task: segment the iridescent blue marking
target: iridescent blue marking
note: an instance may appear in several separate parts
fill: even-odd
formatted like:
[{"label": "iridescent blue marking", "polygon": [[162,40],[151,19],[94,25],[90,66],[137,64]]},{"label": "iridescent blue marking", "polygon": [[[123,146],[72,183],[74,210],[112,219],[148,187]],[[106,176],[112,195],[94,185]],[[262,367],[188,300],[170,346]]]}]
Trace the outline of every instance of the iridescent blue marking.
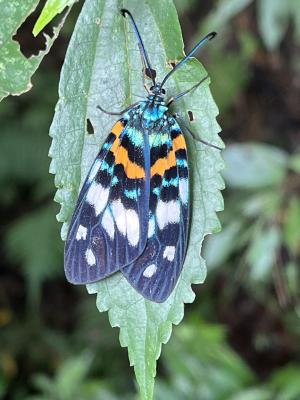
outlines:
[{"label": "iridescent blue marking", "polygon": [[104,143],[102,147],[103,149],[108,150],[110,149],[111,145],[111,143],[107,142],[109,143]]},{"label": "iridescent blue marking", "polygon": [[158,105],[154,104],[153,106],[149,106],[149,102],[145,102],[146,105],[142,114],[143,115],[143,119],[147,124],[151,124],[151,123],[156,121],[162,118],[168,109],[166,106],[160,104]]},{"label": "iridescent blue marking", "polygon": [[149,135],[149,142],[151,147],[157,147],[162,145],[167,144],[168,148],[172,146],[172,141],[169,134],[167,133],[159,135],[155,134]]},{"label": "iridescent blue marking", "polygon": [[162,184],[165,188],[166,187],[174,186],[177,187],[179,183],[179,180],[177,176],[176,178],[172,178],[169,180],[168,180],[164,178],[163,177]]},{"label": "iridescent blue marking", "polygon": [[181,132],[181,130],[178,124],[179,123],[174,123],[176,124],[172,125],[172,130],[176,131],[177,132]]},{"label": "iridescent blue marking", "polygon": [[133,128],[129,128],[127,131],[127,134],[131,142],[137,147],[143,147],[144,145],[144,143],[143,134],[139,131]]},{"label": "iridescent blue marking", "polygon": [[153,193],[158,196],[160,195],[160,189],[161,188],[157,187],[153,189]]},{"label": "iridescent blue marking", "polygon": [[177,166],[182,167],[186,167],[188,166],[187,161],[188,160],[182,159],[177,159],[176,162]]},{"label": "iridescent blue marking", "polygon": [[124,193],[126,197],[132,199],[136,200],[141,193],[141,191],[139,187],[136,191],[136,189],[132,190],[129,190],[125,189]]},{"label": "iridescent blue marking", "polygon": [[111,185],[114,186],[118,184],[119,180],[117,176],[114,176],[111,182]]},{"label": "iridescent blue marking", "polygon": [[100,168],[102,171],[107,170],[107,171],[111,176],[113,173],[114,167],[112,166],[110,167],[108,163],[106,161],[102,161]]}]

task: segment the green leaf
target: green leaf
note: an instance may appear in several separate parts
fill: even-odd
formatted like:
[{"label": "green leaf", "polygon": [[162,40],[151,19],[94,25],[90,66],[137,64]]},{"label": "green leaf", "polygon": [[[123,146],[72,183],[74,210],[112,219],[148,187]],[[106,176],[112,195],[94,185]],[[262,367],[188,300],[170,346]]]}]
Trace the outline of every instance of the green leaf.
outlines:
[{"label": "green leaf", "polygon": [[197,0],[174,0],[174,3],[177,10],[177,13],[180,15],[185,14],[183,13],[187,12],[196,4]]},{"label": "green leaf", "polygon": [[[143,3],[137,0],[117,1],[86,0],[75,28],[67,53],[61,76],[59,93],[60,97],[50,132],[53,140],[50,152],[52,159],[50,171],[56,174],[55,183],[58,189],[55,199],[63,205],[57,219],[65,223],[62,232],[64,239],[76,201],[79,189],[95,156],[114,122],[112,118],[99,112],[96,107],[99,103],[108,110],[122,109],[145,96],[142,78],[142,68],[136,38],[129,23],[120,15],[120,8],[125,7],[133,11],[137,23],[140,27],[151,60],[160,80],[171,67],[168,62],[181,59],[183,55],[183,44],[176,11],[171,0]],[[187,135],[193,194],[191,232],[185,265],[176,289],[165,303],[157,304],[146,300],[133,289],[122,275],[118,273],[97,284],[87,286],[90,293],[97,293],[97,305],[100,311],[108,311],[111,325],[120,327],[120,341],[122,346],[127,346],[130,362],[134,367],[142,399],[152,399],[156,362],[161,350],[161,344],[167,342],[170,336],[172,324],[178,324],[183,317],[184,303],[193,302],[194,296],[190,284],[203,282],[205,275],[205,264],[200,255],[201,244],[205,235],[220,230],[220,225],[215,213],[223,208],[223,202],[219,191],[224,185],[219,173],[224,165],[218,151],[194,141]],[[187,110],[193,110],[194,120],[191,127],[196,134],[200,132],[203,139],[216,144],[223,145],[218,137],[219,127],[215,119],[218,111],[212,98],[206,81],[198,90],[183,99],[174,110],[187,120]],[[195,60],[193,60],[175,74],[168,87],[170,95],[189,88],[206,75],[205,69]],[[95,134],[87,134],[87,118],[91,121]]]},{"label": "green leaf", "polygon": [[211,30],[215,30],[219,32],[224,30],[228,28],[229,24],[228,25],[229,20],[233,18],[251,4],[254,0],[219,0],[216,7],[214,8],[206,18],[202,28],[204,32],[210,31]]},{"label": "green leaf", "polygon": [[300,251],[300,232],[299,228],[300,214],[300,203],[298,197],[294,196],[290,200],[287,211],[285,220],[284,221],[283,234],[285,242],[291,252],[295,254]]},{"label": "green leaf", "polygon": [[161,386],[160,381],[156,391],[155,399],[160,400],[180,400],[185,399],[192,400],[197,399],[214,400],[231,399],[231,395],[238,392],[243,388],[253,384],[255,378],[253,373],[244,361],[230,347],[227,343],[224,328],[220,325],[212,324],[197,319],[187,321],[184,325],[175,330],[174,335],[163,356],[163,364],[168,376],[170,376],[169,391],[169,397],[165,396],[167,387]]},{"label": "green leaf", "polygon": [[295,364],[290,364],[274,373],[272,377],[270,386],[273,388],[274,392],[278,395],[278,399],[287,400],[294,400],[299,399],[300,395],[300,385],[299,378],[300,370],[299,365]]},{"label": "green leaf", "polygon": [[[212,91],[222,114],[226,115],[226,111],[228,111],[239,94],[244,88],[249,80],[247,68],[247,65],[244,58],[241,54],[236,54],[232,52],[229,54],[227,49],[222,50],[218,49],[214,49],[209,52],[212,54],[211,59],[214,60],[213,64],[210,69],[210,74],[213,80],[212,87]],[[223,79],[225,75],[227,79]]]},{"label": "green leaf", "polygon": [[278,191],[269,188],[266,190],[254,191],[252,195],[247,193],[245,199],[240,203],[241,209],[243,215],[249,218],[256,218],[262,216],[266,221],[268,218],[272,219],[276,213],[279,213],[282,202],[283,193],[278,190]]},{"label": "green leaf", "polygon": [[269,277],[273,266],[276,260],[276,256],[278,249],[280,245],[281,235],[279,228],[275,225],[265,228],[264,228],[259,225],[254,232],[253,238],[249,248],[246,255],[246,260],[249,264],[251,268],[250,274],[253,280],[264,280]]},{"label": "green leaf", "polygon": [[241,391],[237,394],[232,396],[229,400],[274,400],[273,394],[271,390],[270,390],[266,387],[252,387],[254,388],[246,389]]},{"label": "green leaf", "polygon": [[47,0],[47,1],[33,29],[33,35],[36,36],[40,33],[47,24],[52,21],[55,16],[63,11],[66,7],[70,7],[71,8],[74,3],[79,0]]},{"label": "green leaf", "polygon": [[[9,257],[15,264],[22,264],[28,287],[29,299],[29,303],[32,308],[39,306],[40,298],[39,299],[41,285],[49,277],[57,276],[61,271],[62,246],[59,240],[55,240],[59,231],[53,217],[55,210],[54,206],[50,205],[36,211],[20,219],[7,229],[5,240],[6,242],[6,249]],[[52,243],[51,252],[49,252],[49,243]]]},{"label": "green leaf", "polygon": [[[54,399],[73,400],[78,399],[82,400],[87,398],[95,400],[96,396],[84,396],[84,385],[87,381],[87,375],[91,367],[93,357],[89,352],[85,352],[80,355],[64,361],[59,367],[54,378],[50,378],[42,374],[35,374],[33,377],[34,386],[45,396],[45,399]],[[100,387],[100,381],[97,386]]]},{"label": "green leaf", "polygon": [[68,362],[63,363],[58,371],[56,378],[56,385],[59,398],[64,399],[74,399],[79,390],[80,386],[84,381],[86,377],[91,366],[92,360],[92,355],[88,353],[84,353],[79,357],[66,361]]},{"label": "green leaf", "polygon": [[257,3],[258,23],[258,27],[263,40],[266,47],[271,51],[275,50],[279,45],[288,28],[291,20],[294,24],[294,34],[295,38],[299,43],[300,37],[300,12],[298,0],[288,0],[284,1],[278,0],[259,0]]},{"label": "green leaf", "polygon": [[222,265],[227,260],[234,250],[238,247],[239,241],[239,237],[241,230],[243,226],[243,222],[240,218],[240,220],[233,220],[225,226],[221,232],[207,238],[205,243],[204,250],[204,255],[208,268],[214,268]]},{"label": "green leaf", "polygon": [[298,0],[290,0],[290,9],[291,17],[293,18],[295,26],[294,32],[295,38],[299,44],[300,38],[300,15],[299,4]]},{"label": "green leaf", "polygon": [[8,1],[4,0],[0,0],[0,7],[1,11],[0,18],[0,101],[5,97],[9,95],[19,95],[31,89],[32,85],[30,80],[32,75],[38,67],[44,56],[48,53],[62,26],[63,22],[56,28],[54,28],[52,39],[46,35],[46,46],[45,50],[40,51],[38,55],[27,58],[21,53],[19,45],[16,41],[12,40],[12,37],[16,32],[18,28],[22,23],[34,10],[38,4],[38,0],[22,0],[24,1],[14,0]]},{"label": "green leaf", "polygon": [[257,4],[258,8],[258,25],[260,33],[266,46],[270,50],[274,50],[279,44],[282,39],[285,32],[288,26],[289,16],[290,0],[285,1],[277,0],[259,0]]},{"label": "green leaf", "polygon": [[288,294],[296,299],[297,299],[299,293],[300,283],[299,275],[300,277],[299,268],[296,262],[292,261],[285,264],[285,274],[288,291]]},{"label": "green leaf", "polygon": [[290,157],[289,166],[292,170],[298,173],[300,173],[300,153],[296,153]]},{"label": "green leaf", "polygon": [[250,144],[234,144],[227,147],[223,154],[225,161],[226,168],[223,173],[225,180],[231,187],[243,189],[254,189],[276,185],[283,181],[286,173],[288,161],[288,155],[284,151],[272,146],[261,144],[252,143]]}]

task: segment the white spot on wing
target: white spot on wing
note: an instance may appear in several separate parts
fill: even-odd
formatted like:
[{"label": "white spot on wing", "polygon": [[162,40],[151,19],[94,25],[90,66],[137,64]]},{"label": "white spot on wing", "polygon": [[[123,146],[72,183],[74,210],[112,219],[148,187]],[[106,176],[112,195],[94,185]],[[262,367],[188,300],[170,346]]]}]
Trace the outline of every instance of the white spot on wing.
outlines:
[{"label": "white spot on wing", "polygon": [[163,254],[163,258],[166,258],[169,262],[170,260],[170,262],[174,260],[175,252],[175,246],[166,246]]},{"label": "white spot on wing", "polygon": [[135,210],[130,209],[126,211],[126,216],[127,232],[127,236],[129,243],[133,246],[137,246],[137,245],[139,241],[139,235],[140,229],[139,218]]},{"label": "white spot on wing", "polygon": [[186,179],[181,178],[179,181],[179,192],[180,198],[183,204],[187,204],[188,202],[188,180]]},{"label": "white spot on wing", "polygon": [[87,228],[81,225],[79,225],[76,235],[76,239],[77,241],[82,240],[80,239],[86,240],[87,232]]},{"label": "white spot on wing", "polygon": [[174,201],[164,202],[161,200],[159,200],[157,205],[156,212],[156,216],[158,225],[161,230],[166,226],[171,223],[178,223],[180,220],[180,205],[178,201]]},{"label": "white spot on wing", "polygon": [[126,234],[126,220],[125,209],[120,199],[115,201],[114,201],[111,206],[112,212],[118,229],[123,236],[127,235]]},{"label": "white spot on wing", "polygon": [[155,220],[153,216],[149,221],[148,226],[148,238],[150,238],[154,235],[155,231]]},{"label": "white spot on wing", "polygon": [[139,239],[140,229],[139,218],[135,210],[130,209],[126,210],[120,199],[113,202],[111,206],[112,211],[115,222],[119,231],[123,236],[127,236],[128,241],[131,246],[137,246]]},{"label": "white spot on wing", "polygon": [[102,221],[102,225],[105,230],[111,239],[115,238],[114,237],[115,230],[114,226],[114,222],[110,212],[107,208],[103,215]]},{"label": "white spot on wing", "polygon": [[94,206],[96,216],[97,216],[102,212],[106,205],[108,200],[109,192],[109,188],[105,188],[100,184],[93,182],[91,186],[88,191],[86,199],[89,204],[93,206]]},{"label": "white spot on wing", "polygon": [[144,277],[149,278],[150,278],[156,273],[157,269],[156,265],[154,264],[149,265],[144,271],[143,274]]},{"label": "white spot on wing", "polygon": [[92,250],[88,248],[86,251],[85,256],[86,260],[88,264],[88,265],[92,266],[96,264],[96,261],[95,256]]}]

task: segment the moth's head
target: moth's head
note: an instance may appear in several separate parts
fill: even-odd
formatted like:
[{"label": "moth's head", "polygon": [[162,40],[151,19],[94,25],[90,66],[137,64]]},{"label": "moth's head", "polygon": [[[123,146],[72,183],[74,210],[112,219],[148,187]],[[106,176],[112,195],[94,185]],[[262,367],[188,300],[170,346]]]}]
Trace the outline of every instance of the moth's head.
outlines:
[{"label": "moth's head", "polygon": [[161,83],[157,82],[157,83],[154,84],[156,85],[151,86],[150,89],[151,94],[161,96],[163,97],[166,93],[164,88],[162,88]]},{"label": "moth's head", "polygon": [[150,96],[148,96],[152,99],[154,99],[159,102],[163,102],[164,98],[164,97],[166,93],[164,88],[162,88],[161,83],[157,82],[156,84],[150,87]]}]

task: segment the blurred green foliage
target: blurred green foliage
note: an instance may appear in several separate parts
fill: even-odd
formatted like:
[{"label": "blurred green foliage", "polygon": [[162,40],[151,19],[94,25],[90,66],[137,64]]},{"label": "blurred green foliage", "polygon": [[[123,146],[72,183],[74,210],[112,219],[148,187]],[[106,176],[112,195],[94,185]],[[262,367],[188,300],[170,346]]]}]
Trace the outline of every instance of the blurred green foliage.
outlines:
[{"label": "blurred green foliage", "polygon": [[[300,219],[300,203],[293,183],[299,179],[298,173],[294,170],[293,163],[297,156],[289,157],[288,153],[270,145],[252,144],[230,144],[224,152],[226,169],[223,173],[229,189],[226,209],[222,216],[224,223],[223,231],[209,239],[206,244],[205,255],[208,265],[214,268],[222,267],[238,253],[240,261],[238,265],[241,281],[252,289],[255,296],[261,287],[260,295],[266,295],[265,291],[269,290],[267,283],[274,281],[275,285],[284,285],[285,289],[277,292],[279,301],[285,306],[291,302],[290,295],[300,293],[300,282],[298,278],[298,266],[296,261],[299,257],[300,245],[299,223]],[[286,261],[281,258],[284,248]],[[292,293],[290,289],[292,283],[293,288]]]},{"label": "blurred green foliage", "polygon": [[[299,32],[300,10],[296,1],[220,1],[199,3],[194,0],[177,1],[188,48],[205,30],[219,30],[218,39],[202,53],[201,58],[211,75],[213,92],[220,107],[220,120],[228,147],[225,153],[227,168],[224,174],[227,183],[225,209],[222,215],[223,231],[206,241],[205,254],[209,271],[206,284],[196,287],[197,301],[187,309],[188,318],[182,326],[175,329],[173,338],[163,350],[159,368],[155,399],[222,400],[298,400],[300,396],[300,323],[299,279],[300,223],[300,160],[298,135],[300,130],[298,85],[299,79]],[[92,296],[87,296],[84,288],[74,288],[64,283],[62,260],[63,245],[59,238],[59,227],[55,219],[58,208],[52,202],[54,191],[52,177],[48,175],[49,160],[47,156],[50,140],[47,135],[57,96],[58,75],[68,37],[63,34],[33,79],[34,87],[29,93],[19,98],[8,98],[1,103],[0,168],[1,239],[0,322],[1,330],[0,369],[0,399],[54,400],[83,399],[100,400],[134,399],[135,389],[125,350],[118,347],[118,330],[112,330],[105,316],[97,313]],[[65,32],[71,33],[79,3],[65,28]],[[29,35],[25,42],[29,48],[33,38]],[[33,24],[28,24],[27,32],[31,31]]]}]

